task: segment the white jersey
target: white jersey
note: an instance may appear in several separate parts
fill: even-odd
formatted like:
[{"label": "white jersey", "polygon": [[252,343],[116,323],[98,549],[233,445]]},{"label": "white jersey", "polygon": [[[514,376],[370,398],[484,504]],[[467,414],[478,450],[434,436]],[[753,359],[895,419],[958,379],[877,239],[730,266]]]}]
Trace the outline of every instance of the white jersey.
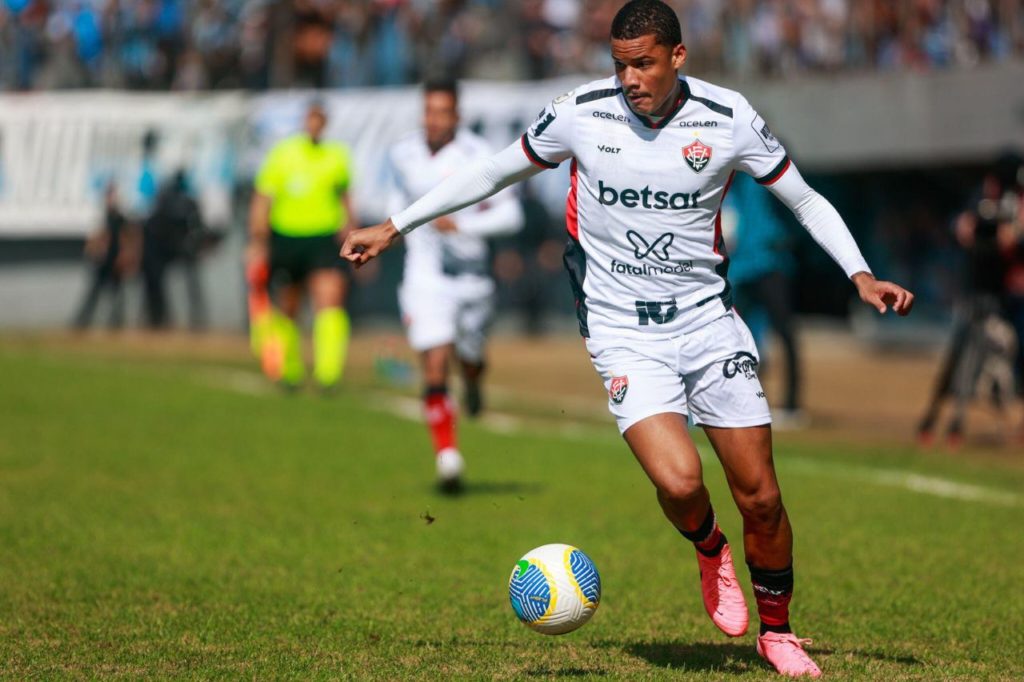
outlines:
[{"label": "white jersey", "polygon": [[[456,277],[467,285],[479,289],[493,288],[489,273],[489,250],[486,238],[514,232],[522,226],[522,210],[511,189],[506,190],[483,202],[456,212],[451,215],[457,226],[456,232],[443,233],[428,224],[407,236],[404,280],[406,284],[435,288],[444,284],[447,278]],[[412,133],[399,140],[389,152],[393,178],[390,202],[393,207],[404,207],[425,194],[446,178],[473,162],[491,156],[492,150],[484,139],[466,130],[458,130],[453,140],[435,153],[429,149],[423,130]]]},{"label": "white jersey", "polygon": [[694,330],[725,314],[732,305],[720,216],[722,203],[734,171],[746,172],[763,184],[773,184],[790,166],[786,150],[741,94],[691,77],[680,78],[681,94],[672,112],[656,122],[633,112],[624,99],[620,82],[614,77],[589,83],[554,100],[521,138],[522,148],[534,164],[550,169],[571,158],[571,179],[566,218],[570,239],[565,258],[576,299],[581,334],[597,338],[649,338],[653,335],[673,336]]}]

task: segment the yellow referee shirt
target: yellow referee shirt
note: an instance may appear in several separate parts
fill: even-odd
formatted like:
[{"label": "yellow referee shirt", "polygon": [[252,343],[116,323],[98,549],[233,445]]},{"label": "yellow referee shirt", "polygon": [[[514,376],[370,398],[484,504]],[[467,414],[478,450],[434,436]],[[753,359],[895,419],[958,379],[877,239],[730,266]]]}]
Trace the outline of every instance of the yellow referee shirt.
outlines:
[{"label": "yellow referee shirt", "polygon": [[284,139],[273,147],[262,164],[255,181],[256,190],[272,199],[269,221],[272,230],[286,236],[301,237],[327,235],[338,231],[348,218],[339,195],[347,190],[350,180],[351,159],[348,148],[342,144],[322,142],[315,145],[305,133]]}]

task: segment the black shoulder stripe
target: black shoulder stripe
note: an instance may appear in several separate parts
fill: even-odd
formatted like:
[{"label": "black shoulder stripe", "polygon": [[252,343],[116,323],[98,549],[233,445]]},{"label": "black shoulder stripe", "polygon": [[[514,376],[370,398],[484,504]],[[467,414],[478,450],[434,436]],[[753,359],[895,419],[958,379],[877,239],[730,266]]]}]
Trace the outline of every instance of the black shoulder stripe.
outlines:
[{"label": "black shoulder stripe", "polygon": [[557,168],[560,164],[547,161],[538,155],[533,149],[528,139],[528,135],[524,133],[521,137],[521,144],[524,151],[531,162],[540,167],[548,169],[552,169]]},{"label": "black shoulder stripe", "polygon": [[616,96],[622,92],[622,88],[615,88],[613,89],[605,89],[593,91],[579,95],[576,99],[576,105]]},{"label": "black shoulder stripe", "polygon": [[790,158],[786,154],[773,169],[764,175],[755,179],[756,182],[763,185],[768,185],[773,183],[781,177],[783,173],[787,170],[791,162]]},{"label": "black shoulder stripe", "polygon": [[715,112],[731,118],[733,117],[733,112],[732,108],[720,104],[711,100],[698,96],[692,95],[691,93],[690,97],[693,101],[701,103],[710,109]]}]

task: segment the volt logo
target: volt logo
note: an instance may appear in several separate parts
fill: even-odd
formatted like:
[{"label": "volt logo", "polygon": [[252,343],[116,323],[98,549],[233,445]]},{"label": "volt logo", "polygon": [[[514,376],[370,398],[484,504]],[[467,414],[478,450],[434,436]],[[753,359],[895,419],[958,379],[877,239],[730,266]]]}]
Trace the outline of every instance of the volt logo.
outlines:
[{"label": "volt logo", "polygon": [[635,301],[636,310],[638,315],[638,322],[639,326],[649,326],[652,321],[656,324],[666,324],[672,321],[675,317],[678,311],[676,301],[674,300],[664,302],[652,301]]},{"label": "volt logo", "polygon": [[671,233],[664,233],[654,240],[653,244],[649,244],[644,236],[632,230],[628,230],[626,234],[627,238],[634,249],[634,255],[636,259],[643,260],[649,255],[653,253],[656,258],[662,261],[667,261],[669,258],[668,250],[674,240],[674,235]]}]

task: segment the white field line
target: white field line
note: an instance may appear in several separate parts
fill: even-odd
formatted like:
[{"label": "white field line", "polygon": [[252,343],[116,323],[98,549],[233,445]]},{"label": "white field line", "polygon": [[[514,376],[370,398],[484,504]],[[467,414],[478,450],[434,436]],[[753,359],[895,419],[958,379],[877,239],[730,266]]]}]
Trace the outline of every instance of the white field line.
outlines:
[{"label": "white field line", "polygon": [[941,498],[984,503],[1007,507],[1017,507],[1024,506],[1024,497],[1015,493],[979,485],[963,483],[944,478],[901,470],[849,465],[790,456],[782,456],[777,460],[783,467],[802,473],[812,473],[850,481],[856,481],[900,489]]},{"label": "white field line", "polygon": [[[811,473],[900,489],[941,498],[983,503],[1006,507],[1024,507],[1024,496],[1007,491],[901,470],[849,465],[790,456],[782,456],[777,459],[782,467],[804,473]],[[530,425],[522,418],[509,414],[491,412],[478,421],[482,427],[496,433],[506,434],[547,432],[552,435],[569,440],[609,440],[604,431],[596,431],[594,425],[565,420],[556,430]],[[239,370],[225,370],[204,373],[204,384],[227,389],[237,393],[262,396],[274,394],[276,390],[261,375]],[[423,419],[421,402],[417,399],[380,392],[370,394],[370,407],[409,421],[419,422]],[[715,454],[703,446],[700,450],[702,459],[714,460]]]}]

